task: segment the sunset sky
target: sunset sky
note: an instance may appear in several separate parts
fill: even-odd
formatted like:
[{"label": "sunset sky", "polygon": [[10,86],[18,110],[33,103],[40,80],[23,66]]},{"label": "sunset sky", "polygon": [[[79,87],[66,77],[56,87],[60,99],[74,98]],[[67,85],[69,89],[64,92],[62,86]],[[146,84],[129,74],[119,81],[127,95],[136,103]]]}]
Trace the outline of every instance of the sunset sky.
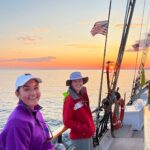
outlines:
[{"label": "sunset sky", "polygon": [[[96,21],[107,20],[109,0],[0,0],[0,16],[1,20],[0,27],[0,68],[28,68],[35,69],[33,68],[45,69],[54,68],[63,69],[81,68],[88,69],[90,68],[97,69],[101,67],[104,46],[105,36],[101,35],[97,35],[93,38],[90,31]],[[112,6],[108,39],[107,54],[106,60],[111,60],[115,62],[116,60],[122,32],[122,25],[124,20],[125,8],[127,0],[112,0]],[[137,0],[133,18],[128,41],[126,46],[126,50],[131,49],[135,41],[139,40],[140,30],[144,0]],[[133,68],[135,64],[136,54],[135,52],[126,51],[124,57],[122,68]],[[150,0],[147,0],[143,27],[142,32],[142,39],[145,38],[146,31],[146,27],[148,20],[148,11],[149,13]],[[150,68],[150,54],[149,52],[146,63],[146,68]],[[142,52],[139,52],[139,63],[140,61]]]}]

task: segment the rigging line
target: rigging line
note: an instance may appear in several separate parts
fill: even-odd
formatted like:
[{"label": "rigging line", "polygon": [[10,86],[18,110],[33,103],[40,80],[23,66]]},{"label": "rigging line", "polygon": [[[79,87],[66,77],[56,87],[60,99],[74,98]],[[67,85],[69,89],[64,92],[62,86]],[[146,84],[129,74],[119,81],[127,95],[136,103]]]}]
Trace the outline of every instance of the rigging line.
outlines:
[{"label": "rigging line", "polygon": [[108,24],[106,36],[104,49],[103,60],[102,69],[101,76],[100,87],[99,94],[98,107],[99,108],[101,103],[102,91],[103,82],[103,78],[105,63],[106,52],[107,44],[108,33],[109,23],[111,10],[111,6],[112,0],[110,0],[109,7],[108,20]]},{"label": "rigging line", "polygon": [[128,15],[127,15],[129,12],[128,8],[130,3],[130,0],[128,0],[127,3],[126,11],[124,12],[126,12],[124,20],[123,32],[124,31],[126,26],[126,22]]},{"label": "rigging line", "polygon": [[[141,63],[144,58],[143,57],[147,56],[145,54],[147,50],[146,46],[148,38],[149,30],[148,32],[149,28],[148,30],[149,26],[150,20],[150,12],[149,10],[148,19],[147,26],[146,27],[146,31],[145,38],[144,45],[146,49],[145,51],[144,49],[141,60]],[[143,63],[144,63],[144,62],[143,61]]]},{"label": "rigging line", "polygon": [[[148,16],[148,21],[146,29],[146,33],[150,34],[149,33],[148,29],[149,31],[150,18],[150,10]],[[145,44],[146,44],[148,36],[147,38],[147,34],[145,35],[146,39],[145,37],[146,41],[145,39]]]},{"label": "rigging line", "polygon": [[[144,44],[146,49],[143,51],[142,58],[141,58],[141,64],[143,59],[144,59],[144,62],[143,63],[145,63],[145,60],[146,60],[146,55],[145,52],[148,52],[148,48],[147,48],[147,40],[148,40],[148,35],[150,31],[149,31],[149,24],[150,24],[150,10],[148,15],[148,23],[147,23],[147,27],[146,27],[145,41],[144,41]],[[143,58],[144,56],[145,58]],[[142,65],[142,64],[141,65]],[[144,64],[143,64],[144,65]],[[144,66],[143,67],[144,67]]]},{"label": "rigging line", "polygon": [[[136,59],[135,68],[134,72],[134,76],[133,80],[132,89],[134,88],[135,80],[137,67],[139,54],[139,49],[140,45],[139,45],[137,50]],[[145,9],[146,0],[144,0],[144,4],[143,8],[142,17],[140,29],[139,41],[140,43],[141,38],[142,30],[144,17]]]},{"label": "rigging line", "polygon": [[119,74],[122,61],[123,57],[126,44],[128,35],[131,22],[133,14],[134,8],[136,1],[137,0],[130,1],[132,0],[130,0],[128,8],[126,14],[125,12],[126,16],[127,14],[124,26],[123,34],[122,35],[121,42],[118,54],[118,57],[116,63],[116,68],[117,68],[114,73],[113,78],[111,85],[112,87],[112,91],[115,91],[117,85]]},{"label": "rigging line", "polygon": [[[136,78],[137,82],[139,82],[141,73],[143,68],[144,68],[145,63],[148,51],[147,40],[149,40],[148,37],[150,30],[148,31],[150,20],[150,10],[148,16],[148,20],[147,24],[145,37],[143,50],[142,54],[141,61],[138,72],[138,76]],[[136,87],[133,92],[135,92],[133,94],[136,92],[137,88],[138,87]],[[134,99],[132,101],[132,98],[130,102],[132,103],[132,102],[136,100]],[[134,95],[132,96],[134,97]]]},{"label": "rigging line", "polygon": [[[124,23],[123,23],[123,32],[125,30],[127,24],[126,23],[127,21],[126,21],[128,17],[128,15],[127,14],[129,13],[128,7],[129,8],[129,5],[130,5],[130,0],[127,0],[126,11],[125,11],[126,13],[125,12]],[[114,83],[114,79],[117,72],[116,72],[116,70],[114,70],[114,73],[111,80],[111,85],[110,85],[112,87]],[[115,64],[116,65],[115,68],[117,68],[118,66],[117,62],[118,60],[116,60],[116,64]],[[120,55],[118,51],[118,55]],[[122,33],[122,34],[124,34]],[[122,35],[123,36],[123,35]],[[118,58],[117,59],[118,59]]]},{"label": "rigging line", "polygon": [[[144,3],[142,17],[141,25],[140,29],[141,27],[140,31],[139,42],[141,39],[142,30],[144,17],[145,8],[146,0],[144,0]],[[138,47],[136,59],[135,72],[134,76],[134,80],[132,81],[135,81],[135,77],[137,66],[138,57],[139,51],[139,47]]]}]

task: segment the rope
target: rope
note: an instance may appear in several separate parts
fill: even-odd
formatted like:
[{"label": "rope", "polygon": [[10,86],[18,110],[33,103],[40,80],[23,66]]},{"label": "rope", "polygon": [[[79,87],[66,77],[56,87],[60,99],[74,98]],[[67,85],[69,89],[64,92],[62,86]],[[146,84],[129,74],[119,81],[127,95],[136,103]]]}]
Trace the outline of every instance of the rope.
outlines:
[{"label": "rope", "polygon": [[[132,87],[131,99],[130,104],[136,99],[132,99],[134,95],[135,94],[137,89],[139,89],[137,88],[141,86],[139,85],[140,81],[140,77],[141,73],[143,70],[145,63],[148,52],[147,39],[148,41],[148,35],[150,31],[148,31],[150,20],[150,12],[149,10],[148,19],[146,30],[146,34],[145,37],[144,46],[145,50],[144,48],[141,59],[141,63],[139,67],[138,74],[138,75],[135,80],[138,81],[136,82],[135,83],[134,85],[135,87],[134,89]],[[136,87],[135,84],[136,86],[136,84],[137,83],[137,85]]]},{"label": "rope", "polygon": [[[132,90],[134,88],[135,82],[136,73],[138,61],[139,53],[139,49],[140,45],[139,44],[137,51],[136,58],[135,68],[133,80]],[[140,29],[139,41],[140,43],[141,38],[142,30],[144,17],[145,9],[146,0],[144,0],[144,4],[143,8],[142,17]],[[132,97],[132,92],[131,95]]]},{"label": "rope", "polygon": [[147,28],[149,28],[150,20],[150,10],[148,16],[148,21],[146,29],[146,33],[147,33],[145,36],[145,46],[147,43],[148,38],[147,40],[148,36],[148,35],[150,31],[147,30],[150,30],[150,29]]},{"label": "rope", "polygon": [[128,1],[129,4],[128,5],[126,10],[124,24],[123,31],[122,35],[121,42],[119,50],[117,59],[116,64],[116,68],[118,69],[115,69],[112,80],[111,87],[112,91],[114,92],[116,89],[117,84],[119,76],[121,66],[123,57],[124,55],[125,48],[126,44],[129,31],[131,23],[132,18],[135,5],[136,1],[137,0],[130,0],[130,2]]},{"label": "rope", "polygon": [[[148,28],[149,28],[150,18],[150,12],[149,10],[148,19],[146,30],[145,39],[144,43],[145,49],[142,54],[141,63],[141,65],[139,69],[140,69],[144,68],[145,63],[147,54],[148,53],[148,49],[147,44],[148,36],[149,32],[150,32]],[[141,70],[139,70],[139,71],[140,71]]]}]

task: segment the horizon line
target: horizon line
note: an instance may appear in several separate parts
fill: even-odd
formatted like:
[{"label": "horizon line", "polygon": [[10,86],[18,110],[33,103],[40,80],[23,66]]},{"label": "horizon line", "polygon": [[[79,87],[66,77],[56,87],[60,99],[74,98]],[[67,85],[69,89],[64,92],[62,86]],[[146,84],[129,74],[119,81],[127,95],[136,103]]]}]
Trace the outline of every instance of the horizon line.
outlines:
[{"label": "horizon line", "polygon": [[[0,70],[76,70],[74,69],[79,70],[102,70],[102,68],[0,68]],[[121,68],[121,70],[135,70],[135,68]],[[148,68],[143,68],[146,70],[150,70],[149,66]],[[138,71],[138,68],[137,69]]]}]

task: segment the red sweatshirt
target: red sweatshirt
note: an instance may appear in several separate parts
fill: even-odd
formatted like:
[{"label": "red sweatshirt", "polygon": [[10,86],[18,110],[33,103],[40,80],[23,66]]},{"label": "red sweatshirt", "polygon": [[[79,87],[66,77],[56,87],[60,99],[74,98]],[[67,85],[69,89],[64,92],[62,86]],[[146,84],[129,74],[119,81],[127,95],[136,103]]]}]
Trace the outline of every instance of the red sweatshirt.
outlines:
[{"label": "red sweatshirt", "polygon": [[66,98],[64,103],[63,112],[63,121],[65,126],[71,129],[70,136],[71,139],[78,139],[85,138],[89,138],[93,136],[95,131],[95,127],[91,111],[89,105],[89,99],[87,94],[86,89],[84,86],[82,90],[81,91],[81,95],[83,96],[80,96],[73,90],[69,88],[68,93],[69,94]]}]

